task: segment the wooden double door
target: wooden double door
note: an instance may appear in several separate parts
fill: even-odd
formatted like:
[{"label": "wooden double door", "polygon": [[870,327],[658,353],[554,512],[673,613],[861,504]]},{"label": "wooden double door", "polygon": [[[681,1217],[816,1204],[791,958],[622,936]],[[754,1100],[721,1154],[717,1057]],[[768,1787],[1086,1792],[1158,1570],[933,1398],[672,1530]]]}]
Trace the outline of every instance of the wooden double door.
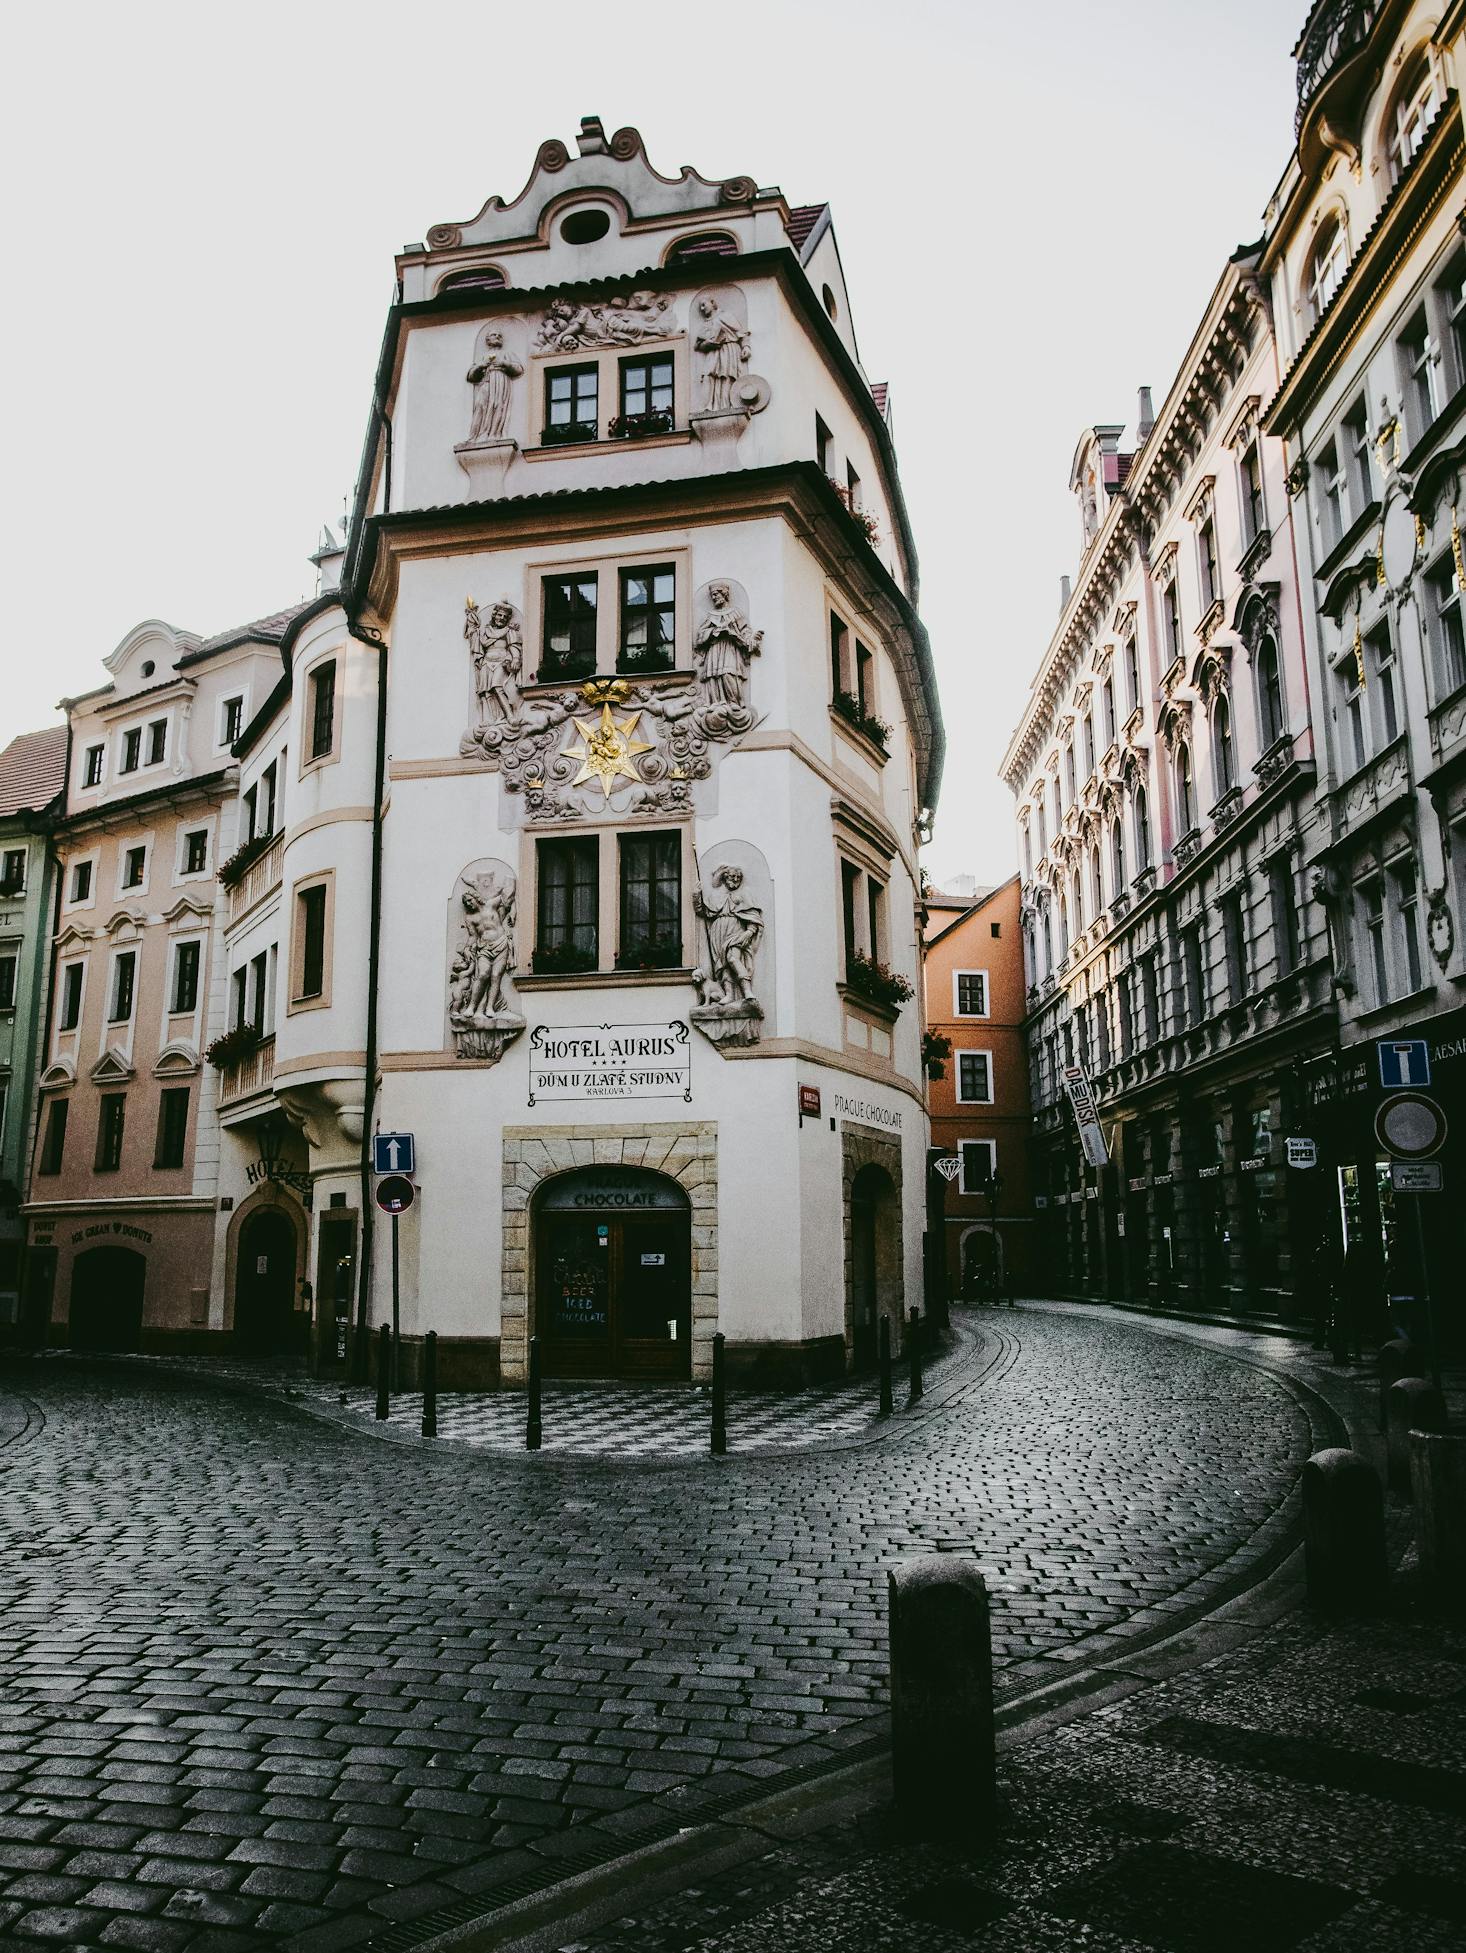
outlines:
[{"label": "wooden double door", "polygon": [[536,1324],[545,1374],[556,1376],[676,1380],[691,1376],[690,1216],[685,1212],[550,1211],[539,1216]]}]

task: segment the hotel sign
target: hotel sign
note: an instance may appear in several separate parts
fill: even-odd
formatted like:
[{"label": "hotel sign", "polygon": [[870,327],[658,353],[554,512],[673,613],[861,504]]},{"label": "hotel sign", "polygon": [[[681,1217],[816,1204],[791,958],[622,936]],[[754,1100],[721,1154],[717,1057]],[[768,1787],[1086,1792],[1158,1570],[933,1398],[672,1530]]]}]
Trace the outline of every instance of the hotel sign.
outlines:
[{"label": "hotel sign", "polygon": [[528,1104],[570,1101],[619,1101],[673,1097],[692,1102],[690,1025],[684,1020],[662,1024],[538,1026],[530,1033]]}]

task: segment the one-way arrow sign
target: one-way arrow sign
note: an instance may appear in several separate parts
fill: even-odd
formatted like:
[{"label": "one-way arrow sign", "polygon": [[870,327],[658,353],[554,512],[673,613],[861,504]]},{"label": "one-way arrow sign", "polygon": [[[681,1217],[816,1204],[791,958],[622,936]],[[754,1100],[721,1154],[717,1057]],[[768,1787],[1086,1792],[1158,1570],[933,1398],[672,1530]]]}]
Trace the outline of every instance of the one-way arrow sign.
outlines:
[{"label": "one-way arrow sign", "polygon": [[400,1173],[410,1175],[415,1172],[415,1138],[412,1133],[378,1133],[373,1135],[373,1171],[377,1174]]}]

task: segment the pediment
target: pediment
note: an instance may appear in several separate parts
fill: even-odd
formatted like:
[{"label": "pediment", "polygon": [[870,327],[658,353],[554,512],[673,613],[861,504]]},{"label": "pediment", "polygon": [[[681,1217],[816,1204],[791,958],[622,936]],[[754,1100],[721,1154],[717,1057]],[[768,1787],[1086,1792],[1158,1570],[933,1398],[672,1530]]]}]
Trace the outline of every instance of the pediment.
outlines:
[{"label": "pediment", "polygon": [[192,1075],[200,1070],[200,1056],[195,1046],[185,1040],[172,1040],[163,1046],[152,1068],[153,1075],[160,1078]]},{"label": "pediment", "polygon": [[76,1069],[74,1063],[68,1058],[63,1057],[56,1060],[44,1069],[38,1081],[41,1090],[57,1090],[72,1086],[76,1081]]},{"label": "pediment", "polygon": [[163,912],[163,919],[170,923],[175,923],[187,917],[207,919],[212,916],[212,905],[203,903],[186,894],[178,898],[171,907]]},{"label": "pediment", "polygon": [[116,1047],[109,1047],[90,1069],[89,1076],[92,1082],[100,1085],[126,1083],[135,1076],[135,1069],[126,1054]]},{"label": "pediment", "polygon": [[1378,547],[1375,538],[1371,536],[1364,551],[1355,560],[1340,567],[1331,578],[1319,608],[1335,622],[1340,622],[1357,590],[1362,596],[1378,579]]},{"label": "pediment", "polygon": [[84,946],[91,940],[91,932],[71,923],[55,937],[55,946],[59,952],[72,948]]},{"label": "pediment", "polygon": [[115,911],[103,926],[103,931],[115,940],[128,940],[137,936],[145,924],[147,912],[143,908],[125,906]]}]

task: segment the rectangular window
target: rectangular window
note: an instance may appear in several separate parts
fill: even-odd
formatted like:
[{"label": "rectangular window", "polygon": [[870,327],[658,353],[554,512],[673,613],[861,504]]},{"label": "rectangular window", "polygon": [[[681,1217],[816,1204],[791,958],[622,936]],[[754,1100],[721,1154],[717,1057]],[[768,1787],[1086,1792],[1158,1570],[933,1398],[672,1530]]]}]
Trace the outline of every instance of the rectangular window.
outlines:
[{"label": "rectangular window", "polygon": [[1128,703],[1132,712],[1141,707],[1142,702],[1138,644],[1137,636],[1132,636],[1126,642],[1125,650],[1128,686]]},{"label": "rectangular window", "polygon": [[964,1103],[992,1103],[991,1057],[986,1052],[962,1051],[958,1054],[957,1099]]},{"label": "rectangular window", "polygon": [[598,436],[598,370],[595,363],[556,369],[547,374],[545,388],[545,420],[542,436],[544,446],[597,440]]},{"label": "rectangular window", "polygon": [[1117,722],[1114,686],[1112,677],[1107,674],[1103,682],[1102,691],[1103,731],[1106,750],[1115,743],[1117,735]]},{"label": "rectangular window", "polygon": [[1173,662],[1182,654],[1181,623],[1178,594],[1174,576],[1163,585],[1162,604],[1164,638],[1169,662]]},{"label": "rectangular window", "polygon": [[1437,290],[1443,307],[1446,331],[1454,358],[1454,385],[1466,385],[1466,252],[1461,252],[1454,260]]},{"label": "rectangular window", "polygon": [[1216,602],[1220,594],[1219,574],[1214,521],[1209,517],[1201,523],[1198,533],[1198,549],[1203,608],[1208,609]]},{"label": "rectangular window", "polygon": [[1086,781],[1092,776],[1095,770],[1096,760],[1095,737],[1093,716],[1091,712],[1087,712],[1083,715],[1082,724],[1083,750]]},{"label": "rectangular window", "polygon": [[853,511],[861,508],[861,478],[853,465],[847,461],[846,474],[846,498],[849,508]]},{"label": "rectangular window", "polygon": [[249,788],[242,796],[244,810],[243,837],[244,842],[254,839],[258,830],[257,820],[258,812],[258,783]]},{"label": "rectangular window", "polygon": [[96,1171],[115,1171],[120,1167],[124,1132],[125,1094],[103,1094],[100,1101],[97,1143],[94,1164]]},{"label": "rectangular window", "polygon": [[1301,961],[1301,945],[1298,910],[1291,871],[1286,861],[1274,862],[1269,873],[1269,885],[1276,959],[1278,974],[1283,975],[1295,970]]},{"label": "rectangular window", "polygon": [[333,658],[317,666],[312,670],[310,700],[311,722],[309,757],[312,762],[332,753],[334,736],[334,708],[337,665]]},{"label": "rectangular window", "polygon": [[594,970],[599,964],[599,859],[597,838],[577,836],[542,840],[538,844],[538,898],[534,966],[541,973]]},{"label": "rectangular window", "polygon": [[847,968],[859,950],[857,931],[857,908],[860,871],[855,865],[842,859],[841,865],[842,919],[845,957]]},{"label": "rectangular window", "polygon": [[122,888],[127,889],[142,887],[145,876],[147,852],[145,846],[136,846],[125,850],[123,861]]},{"label": "rectangular window", "polygon": [[672,669],[674,662],[675,630],[675,573],[671,564],[620,570],[620,623],[618,669],[629,672],[664,671]]},{"label": "rectangular window", "polygon": [[99,785],[102,780],[105,748],[101,743],[86,747],[83,766],[83,787],[90,788]]},{"label": "rectangular window", "polygon": [[988,1013],[987,996],[987,973],[980,971],[957,971],[954,976],[954,987],[955,1015],[985,1017]]},{"label": "rectangular window", "polygon": [[1440,410],[1437,364],[1438,349],[1430,333],[1426,313],[1423,307],[1405,328],[1400,338],[1401,377],[1406,400],[1406,417],[1409,439],[1418,441],[1433,423]]},{"label": "rectangular window", "polygon": [[191,875],[201,873],[206,869],[208,856],[208,830],[191,830],[185,835],[184,872]]},{"label": "rectangular window", "polygon": [[1360,517],[1375,499],[1372,445],[1369,429],[1367,402],[1362,397],[1343,419],[1343,446],[1348,475],[1348,506],[1354,518]]},{"label": "rectangular window", "polygon": [[816,455],[817,464],[827,477],[831,475],[833,466],[833,437],[831,431],[817,413],[815,417]]},{"label": "rectangular window", "polygon": [[225,700],[223,704],[222,729],[221,744],[232,746],[240,738],[242,727],[243,697],[237,696]]},{"label": "rectangular window", "polygon": [[166,755],[167,720],[152,722],[148,727],[148,765],[161,764]]},{"label": "rectangular window", "polygon": [[111,1023],[127,1022],[131,1018],[134,998],[136,967],[136,951],[126,951],[118,954],[113,973],[113,990],[109,1019]]},{"label": "rectangular window", "polygon": [[865,645],[855,640],[855,697],[860,714],[867,715],[873,713],[875,704],[873,680],[873,655]]},{"label": "rectangular window", "polygon": [[1434,655],[1438,696],[1443,699],[1466,683],[1466,629],[1463,625],[1463,598],[1456,581],[1453,557],[1449,553],[1430,572],[1426,580],[1429,635]]},{"label": "rectangular window", "polygon": [[250,977],[250,1010],[249,1021],[255,1031],[263,1036],[265,1028],[267,989],[268,952],[261,952],[251,959],[249,967]]},{"label": "rectangular window", "polygon": [[620,920],[617,968],[678,968],[682,962],[682,909],[681,836],[677,831],[623,836],[620,841]]},{"label": "rectangular window", "polygon": [[63,1031],[75,1030],[80,1019],[83,984],[84,965],[81,961],[65,965],[62,972],[60,1017],[58,1028]]},{"label": "rectangular window", "polygon": [[543,636],[539,679],[552,680],[589,677],[596,671],[598,578],[593,574],[583,577],[552,577],[543,580]]},{"label": "rectangular window", "polygon": [[178,1168],[184,1164],[190,1093],[187,1087],[164,1089],[160,1095],[154,1166],[158,1169]]},{"label": "rectangular window", "polygon": [[1385,936],[1385,923],[1382,887],[1377,879],[1361,886],[1359,892],[1363,913],[1364,927],[1376,1005],[1390,1001],[1391,991]]},{"label": "rectangular window", "polygon": [[247,966],[242,965],[231,974],[231,1028],[243,1029],[248,1021],[248,973]]},{"label": "rectangular window", "polygon": [[624,435],[671,431],[674,417],[674,357],[668,354],[622,360],[620,366],[620,433]]},{"label": "rectangular window", "polygon": [[1323,550],[1326,555],[1336,547],[1348,525],[1348,517],[1345,500],[1345,476],[1339,465],[1337,448],[1332,443],[1319,454],[1317,469],[1320,486],[1319,521]]},{"label": "rectangular window", "polygon": [[1413,862],[1405,861],[1391,868],[1390,877],[1393,900],[1396,913],[1397,937],[1402,954],[1408,993],[1421,990],[1424,981],[1422,960],[1418,886]]},{"label": "rectangular window", "polygon": [[8,952],[0,952],[0,1010],[10,1010],[14,1008],[16,998],[18,959],[16,954]]},{"label": "rectangular window", "polygon": [[1248,970],[1244,905],[1242,893],[1238,891],[1226,896],[1220,904],[1229,999],[1233,1005],[1243,1002],[1247,993]]},{"label": "rectangular window", "polygon": [[1366,729],[1363,692],[1356,687],[1350,693],[1346,701],[1346,715],[1349,755],[1354,769],[1362,768],[1368,757],[1368,743]]},{"label": "rectangular window", "polygon": [[303,1001],[321,997],[325,990],[327,885],[319,883],[298,891],[296,921],[299,952],[297,1000]]},{"label": "rectangular window", "polygon": [[259,791],[259,832],[268,835],[274,833],[276,822],[278,762],[272,762],[263,772],[258,783]]},{"label": "rectangular window", "polygon": [[174,1014],[191,1013],[197,1006],[201,947],[199,941],[187,941],[178,944],[175,951],[171,1009]]},{"label": "rectangular window", "polygon": [[843,693],[849,695],[851,691],[847,663],[847,650],[848,634],[847,627],[837,615],[830,613],[830,646],[832,697]]},{"label": "rectangular window", "polygon": [[90,900],[92,886],[93,870],[93,862],[86,860],[75,864],[72,871],[70,899],[73,904],[85,903]]},{"label": "rectangular window", "polygon": [[1399,734],[1394,653],[1388,622],[1384,622],[1364,639],[1367,667],[1370,673],[1370,691],[1374,699],[1377,717],[1376,728],[1381,746],[1390,744]]},{"label": "rectangular window", "polygon": [[1133,984],[1130,972],[1126,970],[1118,976],[1116,986],[1116,1008],[1118,1056],[1122,1062],[1130,1057],[1134,1046],[1133,1005]]},{"label": "rectangular window", "polygon": [[872,878],[866,877],[866,910],[868,955],[875,960],[882,960],[885,950],[884,908],[885,900],[885,890],[883,885]]},{"label": "rectangular window", "polygon": [[24,891],[26,880],[26,851],[22,849],[7,849],[0,856],[0,891],[8,896],[19,895]]},{"label": "rectangular window", "polygon": [[962,1141],[960,1147],[961,1169],[960,1191],[965,1195],[988,1194],[997,1176],[996,1161],[996,1142],[989,1140]]},{"label": "rectangular window", "polygon": [[1207,1005],[1202,934],[1199,926],[1195,926],[1186,931],[1182,939],[1185,997],[1188,1020],[1194,1027],[1205,1019]]},{"label": "rectangular window", "polygon": [[38,1173],[52,1175],[59,1172],[63,1161],[69,1104],[65,1098],[51,1101],[48,1107],[44,1135],[38,1163]]},{"label": "rectangular window", "polygon": [[1248,545],[1255,542],[1266,526],[1266,518],[1261,461],[1257,444],[1253,442],[1245,451],[1240,463],[1244,533]]},{"label": "rectangular window", "polygon": [[141,752],[142,731],[140,727],[130,729],[124,733],[120,772],[126,774],[137,770],[140,764]]},{"label": "rectangular window", "polygon": [[1141,964],[1141,975],[1144,1033],[1147,1046],[1157,1042],[1160,1031],[1159,975],[1157,954],[1152,954]]}]

